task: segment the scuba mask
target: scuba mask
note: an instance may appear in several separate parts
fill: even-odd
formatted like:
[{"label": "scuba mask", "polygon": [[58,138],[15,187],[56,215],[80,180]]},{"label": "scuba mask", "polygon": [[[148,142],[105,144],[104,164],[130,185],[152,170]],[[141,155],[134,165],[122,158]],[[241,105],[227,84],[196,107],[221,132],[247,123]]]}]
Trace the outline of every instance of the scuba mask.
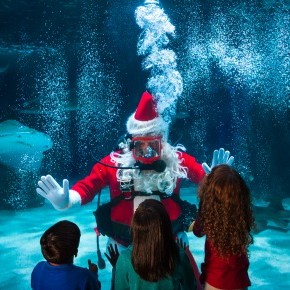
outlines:
[{"label": "scuba mask", "polygon": [[157,160],[161,159],[161,148],[162,150],[161,141],[161,136],[146,136],[142,137],[136,137],[132,138],[132,147],[133,156],[135,160],[145,164],[150,164]]}]

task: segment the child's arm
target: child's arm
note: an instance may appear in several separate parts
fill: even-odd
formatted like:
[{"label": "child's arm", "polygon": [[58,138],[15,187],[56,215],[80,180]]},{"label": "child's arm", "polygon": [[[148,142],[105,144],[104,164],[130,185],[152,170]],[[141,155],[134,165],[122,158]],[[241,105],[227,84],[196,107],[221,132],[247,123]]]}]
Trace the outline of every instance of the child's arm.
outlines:
[{"label": "child's arm", "polygon": [[92,272],[94,274],[98,274],[98,266],[96,264],[92,263],[90,259],[88,261],[88,267],[91,273]]},{"label": "child's arm", "polygon": [[118,248],[116,243],[114,248],[112,244],[111,243],[108,247],[109,255],[105,253],[105,255],[111,264],[113,268],[114,268],[117,262],[119,255],[119,253]]},{"label": "child's arm", "polygon": [[108,249],[109,254],[104,253],[106,254],[105,255],[111,264],[112,266],[112,275],[111,290],[114,290],[115,288],[115,282],[116,268],[116,264],[120,254],[119,253],[117,244],[114,245],[114,248],[112,244],[109,244]]},{"label": "child's arm", "polygon": [[195,220],[194,220],[189,227],[187,231],[188,232],[192,232],[193,231],[194,223],[195,225]]},{"label": "child's arm", "polygon": [[205,234],[201,223],[199,219],[197,218],[192,224],[189,228],[189,229],[191,228],[195,236],[200,237],[204,236]]},{"label": "child's arm", "polygon": [[89,270],[96,278],[97,282],[97,286],[99,290],[101,289],[101,284],[99,280],[98,279],[98,267],[94,262],[93,264],[89,258],[88,262],[88,266]]}]

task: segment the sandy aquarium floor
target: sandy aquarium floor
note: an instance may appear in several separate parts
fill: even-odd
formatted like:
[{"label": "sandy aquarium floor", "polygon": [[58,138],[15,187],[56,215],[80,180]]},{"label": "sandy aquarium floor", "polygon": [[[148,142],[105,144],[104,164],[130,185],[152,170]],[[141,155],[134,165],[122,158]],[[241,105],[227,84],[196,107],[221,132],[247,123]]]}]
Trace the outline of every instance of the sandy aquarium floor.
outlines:
[{"label": "sandy aquarium floor", "polygon": [[[61,212],[54,210],[50,204],[45,204],[45,206],[38,208],[14,212],[10,211],[0,211],[0,290],[23,290],[30,289],[30,275],[33,268],[38,261],[43,260],[40,250],[39,239],[43,232],[54,223],[60,220],[66,219],[78,223],[82,233],[78,256],[75,260],[75,264],[85,267],[87,266],[87,259],[97,262],[96,249],[96,235],[94,231],[95,223],[93,212],[96,208],[97,201],[95,200],[87,205],[80,208]],[[255,242],[250,249],[250,268],[249,272],[252,283],[251,289],[290,289],[290,239],[289,230],[284,231],[271,230],[269,229],[254,235]],[[203,259],[203,250],[204,238],[199,239],[188,233],[190,248],[199,266]],[[99,271],[99,275],[103,290],[110,289],[111,267],[109,263],[103,255],[107,265],[105,269]],[[195,194],[192,188],[187,188],[182,190],[182,197],[191,202],[196,202]],[[107,237],[100,236],[100,246],[103,253],[106,249]],[[103,189],[101,202],[108,200],[108,191]]]}]

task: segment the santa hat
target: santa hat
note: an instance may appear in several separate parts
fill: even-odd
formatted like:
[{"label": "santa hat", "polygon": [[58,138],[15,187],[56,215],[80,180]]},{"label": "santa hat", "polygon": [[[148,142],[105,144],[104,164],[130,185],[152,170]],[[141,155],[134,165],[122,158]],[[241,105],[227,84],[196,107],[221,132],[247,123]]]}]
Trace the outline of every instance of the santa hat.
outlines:
[{"label": "santa hat", "polygon": [[145,0],[144,5],[149,4],[154,4],[159,5],[159,0]]},{"label": "santa hat", "polygon": [[129,118],[127,122],[127,129],[128,133],[137,136],[142,136],[146,135],[155,136],[162,136],[164,140],[167,140],[168,134],[168,125],[159,115],[157,109],[157,105],[153,97],[150,93],[146,91],[143,94],[136,110]]}]

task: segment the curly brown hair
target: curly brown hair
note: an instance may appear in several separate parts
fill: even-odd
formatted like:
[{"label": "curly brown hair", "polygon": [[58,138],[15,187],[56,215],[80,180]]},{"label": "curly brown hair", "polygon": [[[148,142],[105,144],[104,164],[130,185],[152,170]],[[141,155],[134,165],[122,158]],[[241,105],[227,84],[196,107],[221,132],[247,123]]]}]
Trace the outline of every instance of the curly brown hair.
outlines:
[{"label": "curly brown hair", "polygon": [[213,168],[210,174],[204,177],[198,189],[199,203],[199,218],[205,233],[214,246],[223,257],[242,253],[247,254],[249,245],[253,243],[253,239],[251,232],[254,226],[254,218],[252,210],[251,196],[250,191],[244,180],[237,171],[227,165],[220,165]]}]

